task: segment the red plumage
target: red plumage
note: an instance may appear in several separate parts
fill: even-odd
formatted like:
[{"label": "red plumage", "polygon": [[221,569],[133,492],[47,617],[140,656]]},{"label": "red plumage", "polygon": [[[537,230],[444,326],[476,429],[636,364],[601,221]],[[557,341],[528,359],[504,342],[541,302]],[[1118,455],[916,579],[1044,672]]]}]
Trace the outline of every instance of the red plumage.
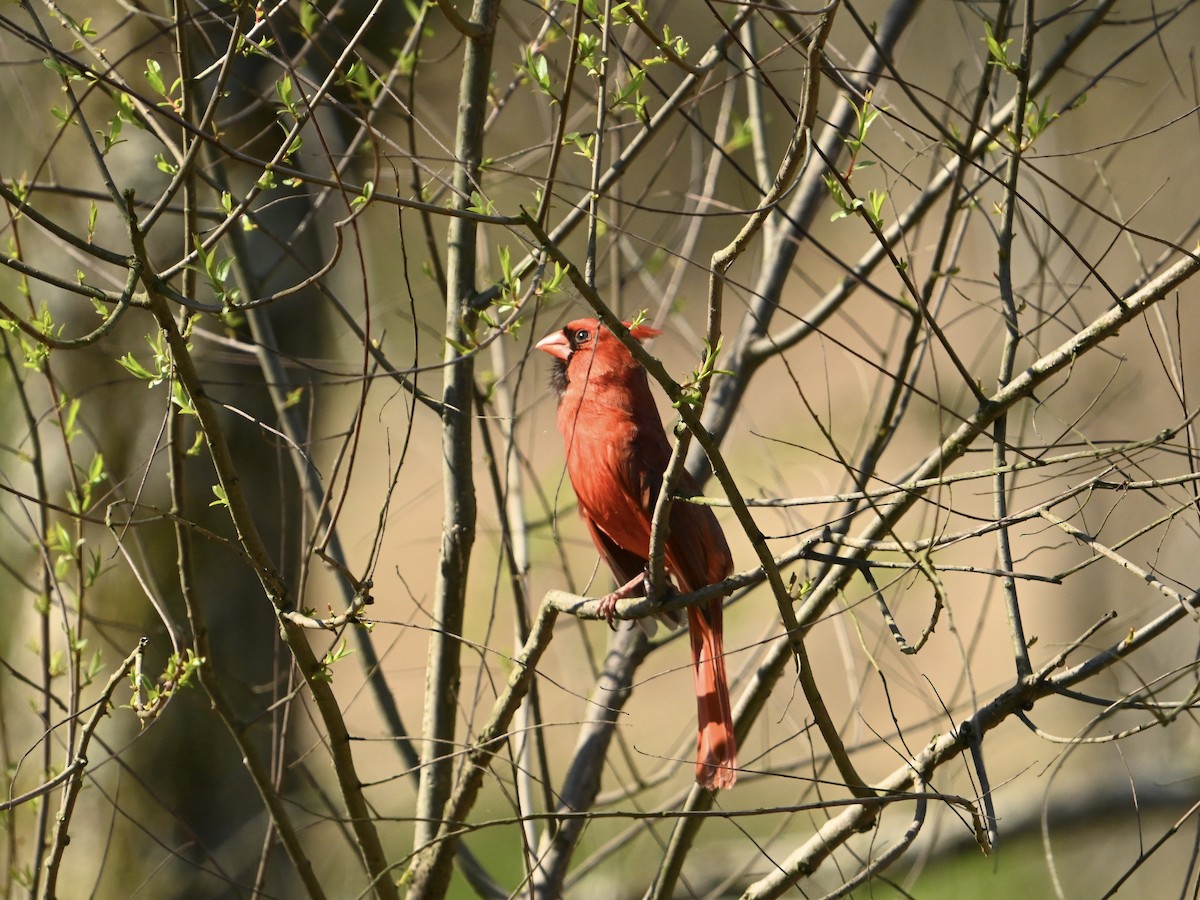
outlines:
[{"label": "red plumage", "polygon": [[[559,395],[557,423],[566,445],[567,469],[586,525],[598,550],[622,586],[605,600],[629,595],[646,568],[654,508],[671,451],[643,370],[624,345],[595,319],[579,319],[535,345],[556,358],[553,384]],[[692,606],[687,609],[698,716],[697,782],[710,789],[731,788],[736,780],[736,747],[724,659],[721,599],[716,599],[705,607]],[[732,557],[717,520],[709,508],[679,501],[672,504],[664,565],[682,592],[689,592],[720,581],[732,573]],[[658,335],[658,330],[640,325],[631,331],[639,341]],[[697,492],[695,482],[685,474],[678,487],[682,494]]]}]

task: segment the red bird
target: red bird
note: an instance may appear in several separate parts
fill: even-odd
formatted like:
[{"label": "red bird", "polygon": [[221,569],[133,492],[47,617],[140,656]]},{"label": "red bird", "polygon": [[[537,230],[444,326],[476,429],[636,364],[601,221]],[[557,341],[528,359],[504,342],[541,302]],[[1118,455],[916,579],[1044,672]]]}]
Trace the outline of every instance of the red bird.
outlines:
[{"label": "red bird", "polygon": [[[559,397],[557,425],[565,441],[568,473],[578,499],[579,508],[593,541],[621,586],[601,601],[611,612],[617,600],[631,596],[644,581],[654,508],[671,451],[643,370],[620,340],[594,319],[578,319],[539,341],[535,346],[556,358],[551,381]],[[687,607],[698,718],[697,782],[708,789],[730,788],[735,784],[737,767],[735,739],[723,652],[722,602],[718,597],[704,607]],[[665,567],[681,590],[689,592],[723,580],[732,572],[732,557],[717,520],[709,508],[678,501],[671,506],[669,536],[665,546]],[[660,331],[643,325],[631,329],[638,341],[657,336]],[[678,487],[682,494],[699,493],[694,481],[685,474]]]}]

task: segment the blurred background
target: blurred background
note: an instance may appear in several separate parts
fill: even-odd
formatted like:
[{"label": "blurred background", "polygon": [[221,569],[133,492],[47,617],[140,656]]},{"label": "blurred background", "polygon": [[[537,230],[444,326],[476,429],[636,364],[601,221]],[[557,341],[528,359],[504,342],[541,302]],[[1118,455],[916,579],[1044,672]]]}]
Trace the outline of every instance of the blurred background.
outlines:
[{"label": "blurred background", "polygon": [[[864,834],[844,835],[800,888],[806,896],[1012,897],[1197,896],[1197,525],[1192,269],[1164,281],[1164,271],[1195,260],[1200,172],[1195,4],[838,2],[822,10],[736,4],[497,3],[494,31],[471,32],[466,5],[341,2],[94,4],[39,1],[0,9],[3,223],[0,502],[0,748],[8,779],[2,848],[6,896],[175,897],[358,895],[371,890],[313,679],[330,686],[393,882],[416,857],[418,778],[429,763],[430,646],[448,637],[458,648],[450,752],[479,735],[548,590],[599,596],[613,587],[574,508],[540,337],[593,310],[520,217],[530,214],[615,313],[665,330],[649,347],[680,384],[695,377],[712,300],[712,262],[760,205],[808,111],[814,143],[723,282],[721,353],[703,419],[800,609],[811,672],[859,775],[878,784],[1035,671],[1093,667],[990,720],[977,749],[939,759],[925,790],[965,801],[889,802]],[[725,647],[741,738],[739,786],[710,800],[691,790],[695,713],[683,633],[636,634],[563,615],[471,815],[450,896],[777,896],[767,883],[851,798],[799,684],[777,603],[759,571],[727,606]],[[287,598],[275,608],[197,418],[195,385],[213,405],[238,486]],[[740,574],[761,565],[705,455],[693,446],[689,465],[716,506]],[[306,633],[319,670],[307,686],[281,633],[282,608],[328,622]],[[188,383],[148,298],[163,297],[187,346]],[[442,618],[448,560],[464,578],[461,633]],[[262,795],[277,801],[315,875],[303,880]],[[446,454],[455,413],[466,417],[468,472]],[[577,795],[595,818],[566,827],[551,816]],[[469,46],[490,45],[486,84],[470,84]],[[594,692],[605,665],[628,682],[617,703]],[[981,854],[968,809],[998,838],[990,858]],[[682,814],[713,812],[680,848]],[[474,535],[462,556],[447,556],[446,535]],[[1027,377],[1001,416],[988,403]],[[446,408],[451,371],[469,388]],[[985,425],[965,438],[955,432],[983,409]],[[656,391],[668,433],[679,415]]]}]

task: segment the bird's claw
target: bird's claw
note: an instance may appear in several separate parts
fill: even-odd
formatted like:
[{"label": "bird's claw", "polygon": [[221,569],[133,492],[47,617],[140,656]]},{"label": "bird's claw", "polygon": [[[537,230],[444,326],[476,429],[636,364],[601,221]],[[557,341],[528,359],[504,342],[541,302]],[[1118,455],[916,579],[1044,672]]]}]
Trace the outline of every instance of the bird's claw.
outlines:
[{"label": "bird's claw", "polygon": [[620,598],[617,596],[617,592],[613,592],[600,598],[598,605],[598,614],[607,624],[611,630],[616,631],[617,626],[614,620],[617,604]]},{"label": "bird's claw", "polygon": [[603,618],[612,630],[616,631],[616,624],[614,619],[618,603],[634,595],[638,589],[645,583],[646,577],[644,571],[614,591],[599,599],[597,610],[599,617]]}]

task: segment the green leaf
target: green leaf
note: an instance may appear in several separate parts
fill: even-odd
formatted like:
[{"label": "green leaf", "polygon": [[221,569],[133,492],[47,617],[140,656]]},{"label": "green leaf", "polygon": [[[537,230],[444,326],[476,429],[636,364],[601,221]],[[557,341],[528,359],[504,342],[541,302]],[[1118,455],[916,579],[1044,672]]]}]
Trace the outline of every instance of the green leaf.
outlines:
[{"label": "green leaf", "polygon": [[581,156],[590,161],[593,159],[594,154],[595,134],[582,135],[577,132],[572,132],[564,136],[563,143],[566,144],[569,142],[574,144],[576,148],[576,154]]},{"label": "green leaf", "polygon": [[78,77],[78,73],[73,69],[69,68],[60,61],[52,58],[44,58],[42,61],[44,66],[55,72],[65,81],[72,80],[73,77]]},{"label": "green leaf", "polygon": [[62,421],[62,428],[65,440],[70,442],[81,433],[77,425],[78,414],[81,406],[81,402],[79,398],[73,398],[66,402],[66,412]]},{"label": "green leaf", "polygon": [[104,458],[102,454],[98,452],[94,454],[87,473],[87,482],[90,484],[99,484],[106,476],[104,465]]},{"label": "green leaf", "polygon": [[116,361],[131,374],[140,379],[151,381],[156,381],[158,376],[146,368],[133,356],[132,352],[128,352]]},{"label": "green leaf", "polygon": [[985,39],[992,62],[1010,72],[1015,71],[1015,64],[1008,58],[1008,51],[1012,42],[1012,38],[1002,41],[998,40],[992,30],[991,23],[985,21]]},{"label": "green leaf", "polygon": [[339,77],[337,84],[349,86],[357,99],[369,105],[373,105],[383,87],[383,82],[372,75],[369,69],[361,59],[356,59],[343,76]]},{"label": "green leaf", "polygon": [[304,0],[300,4],[298,12],[298,20],[301,36],[307,39],[311,37],[315,34],[315,28],[318,16],[318,11],[315,3],[310,0]]},{"label": "green leaf", "polygon": [[356,212],[364,207],[369,201],[373,195],[375,187],[373,181],[367,180],[363,185],[361,194],[353,198],[350,203],[351,209]]},{"label": "green leaf", "polygon": [[561,289],[563,282],[567,275],[567,269],[555,261],[554,266],[553,275],[549,281],[543,283],[542,293],[547,294],[557,293]]},{"label": "green leaf", "polygon": [[322,659],[313,675],[314,680],[328,682],[332,682],[332,673],[330,668],[333,664],[355,652],[354,650],[348,648],[346,639],[344,637],[339,644],[329,650]]},{"label": "green leaf", "polygon": [[99,552],[91,549],[88,554],[88,561],[84,573],[84,583],[85,587],[90,587],[95,583],[102,570],[102,558]]},{"label": "green leaf", "polygon": [[162,76],[161,65],[156,61],[152,59],[147,59],[147,67],[144,74],[147,81],[155,92],[161,96],[166,96],[166,88]]},{"label": "green leaf", "polygon": [[[286,163],[290,162],[293,156],[300,150],[303,145],[303,140],[300,134],[298,133],[292,137],[288,146],[282,156],[282,161]],[[285,135],[290,134],[290,130],[280,121],[279,126],[284,129]]]},{"label": "green leaf", "polygon": [[468,211],[483,215],[493,215],[495,212],[495,207],[492,201],[483,197],[483,196],[478,190],[472,190],[471,195],[471,203],[468,207]]},{"label": "green leaf", "polygon": [[579,35],[577,43],[577,57],[579,64],[583,66],[591,77],[597,78],[601,74],[601,70],[607,58],[599,53],[601,45],[599,36],[586,32]]},{"label": "green leaf", "polygon": [[739,119],[735,117],[735,122],[723,148],[726,153],[732,153],[751,145],[753,136],[752,124],[749,118]]},{"label": "green leaf", "polygon": [[293,117],[298,119],[299,116],[296,111],[296,103],[293,93],[294,87],[292,79],[290,75],[286,75],[277,82],[275,86],[277,95],[283,105]]},{"label": "green leaf", "polygon": [[177,380],[172,383],[172,395],[171,399],[172,403],[178,407],[181,414],[195,416],[196,412],[192,403],[191,399],[186,390],[180,381]]},{"label": "green leaf", "polygon": [[50,528],[45,544],[48,550],[55,553],[72,556],[74,543],[62,523],[57,521]]},{"label": "green leaf", "polygon": [[101,658],[101,652],[98,648],[93,654],[83,673],[85,684],[91,684],[95,679],[103,669]]},{"label": "green leaf", "polygon": [[1050,99],[1048,95],[1040,105],[1034,98],[1027,101],[1025,111],[1025,123],[1027,138],[1024,144],[1024,148],[1030,147],[1052,122],[1058,118],[1059,114],[1050,112],[1049,107]]},{"label": "green leaf", "polygon": [[323,664],[327,665],[331,665],[355,652],[353,649],[348,648],[347,642],[344,637],[339,644],[326,653],[323,659]]},{"label": "green leaf", "polygon": [[868,202],[867,213],[877,228],[882,229],[883,222],[881,214],[883,205],[886,200],[886,192],[880,191],[872,190],[868,192]]},{"label": "green leaf", "polygon": [[497,249],[497,256],[500,264],[502,276],[502,283],[509,284],[514,280],[514,277],[511,262],[511,249],[506,245],[499,245]]},{"label": "green leaf", "polygon": [[517,68],[533,84],[542,92],[554,99],[549,74],[549,66],[546,57],[540,53],[535,53],[530,49],[526,49],[523,61]]},{"label": "green leaf", "polygon": [[142,130],[146,130],[146,126],[141,117],[136,111],[132,97],[128,93],[121,92],[115,96],[117,107],[117,116],[122,122],[132,124],[136,127]]}]

